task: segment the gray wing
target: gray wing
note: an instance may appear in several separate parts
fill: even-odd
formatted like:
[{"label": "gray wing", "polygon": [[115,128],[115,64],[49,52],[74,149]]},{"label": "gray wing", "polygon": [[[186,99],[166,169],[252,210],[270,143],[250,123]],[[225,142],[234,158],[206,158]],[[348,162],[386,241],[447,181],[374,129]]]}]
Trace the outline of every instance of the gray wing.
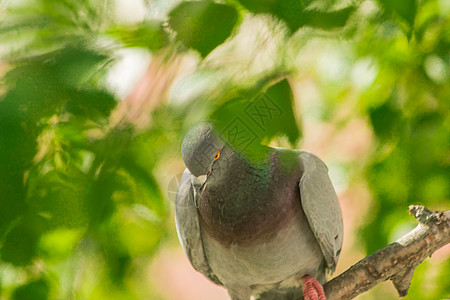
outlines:
[{"label": "gray wing", "polygon": [[199,221],[197,208],[195,206],[193,196],[193,190],[190,179],[191,174],[187,168],[182,176],[179,184],[175,201],[175,220],[177,232],[180,242],[194,269],[203,274],[213,282],[217,284],[222,285],[220,281],[214,274],[208,265],[203,246]]},{"label": "gray wing", "polygon": [[312,230],[319,244],[327,264],[328,270],[334,272],[340,255],[343,238],[343,224],[341,211],[337,197],[331,181],[328,175],[328,169],[322,160],[307,151],[300,151],[300,161],[303,172],[299,185],[302,207]]}]

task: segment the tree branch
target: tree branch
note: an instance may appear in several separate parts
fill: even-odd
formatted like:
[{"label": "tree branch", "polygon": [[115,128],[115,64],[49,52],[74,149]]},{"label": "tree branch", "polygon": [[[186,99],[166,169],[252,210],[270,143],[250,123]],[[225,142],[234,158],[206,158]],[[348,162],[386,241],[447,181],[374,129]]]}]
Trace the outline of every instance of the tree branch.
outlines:
[{"label": "tree branch", "polygon": [[358,295],[369,290],[381,282],[390,279],[398,291],[400,296],[406,296],[416,267],[437,250],[450,242],[450,210],[443,212],[432,212],[422,206],[409,206],[409,212],[415,216],[419,223],[417,227],[397,241],[363,259],[335,278],[324,285],[324,289],[328,300],[338,299],[343,300],[348,299],[352,299]]}]

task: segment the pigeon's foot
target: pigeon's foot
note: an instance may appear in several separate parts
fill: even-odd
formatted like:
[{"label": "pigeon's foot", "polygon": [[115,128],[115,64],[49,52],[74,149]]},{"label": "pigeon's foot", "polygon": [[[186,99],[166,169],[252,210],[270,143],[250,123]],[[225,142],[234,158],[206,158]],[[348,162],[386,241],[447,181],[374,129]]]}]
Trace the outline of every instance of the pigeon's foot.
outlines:
[{"label": "pigeon's foot", "polygon": [[305,300],[326,300],[325,294],[322,285],[314,278],[308,275],[306,275],[301,278],[303,283],[302,287]]}]

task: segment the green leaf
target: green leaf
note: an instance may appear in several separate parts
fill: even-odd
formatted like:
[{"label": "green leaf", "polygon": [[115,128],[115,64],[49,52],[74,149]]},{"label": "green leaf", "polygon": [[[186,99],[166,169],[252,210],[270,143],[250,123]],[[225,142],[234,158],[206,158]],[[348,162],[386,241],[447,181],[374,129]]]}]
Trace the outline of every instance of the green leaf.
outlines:
[{"label": "green leaf", "polygon": [[44,216],[49,220],[49,224],[53,229],[61,226],[67,228],[79,228],[87,225],[88,221],[86,217],[85,207],[82,200],[85,195],[85,188],[88,184],[85,174],[70,165],[63,165],[60,170],[51,170],[44,174],[45,170],[49,168],[49,164],[43,164],[30,173],[29,185],[30,205],[35,212]]},{"label": "green leaf", "polygon": [[350,6],[339,10],[329,12],[311,11],[307,11],[307,20],[306,25],[323,29],[328,30],[345,26],[348,20],[356,8],[354,6]]},{"label": "green leaf", "polygon": [[257,96],[250,100],[241,98],[237,98],[230,101],[216,110],[212,116],[213,122],[223,138],[231,144],[237,149],[249,155],[257,149],[261,143],[268,143],[273,137],[283,135],[287,136],[291,144],[295,144],[300,137],[300,132],[297,125],[293,110],[293,93],[287,80],[283,80],[271,86],[264,92],[259,93]]},{"label": "green leaf", "polygon": [[0,27],[0,35],[3,39],[5,35],[10,34],[16,36],[24,31],[30,31],[38,29],[42,29],[49,25],[51,21],[48,17],[41,15],[33,16],[26,18],[21,18],[12,22],[11,21],[2,23]]},{"label": "green leaf", "polygon": [[373,108],[369,111],[370,120],[375,133],[379,139],[392,139],[397,138],[400,133],[400,121],[402,117],[401,112],[398,108],[395,107],[392,101],[388,100],[383,104],[379,107]]},{"label": "green leaf", "polygon": [[115,101],[112,96],[105,92],[89,90],[88,83],[101,67],[108,57],[95,51],[81,47],[68,47],[50,55],[35,58],[28,63],[9,72],[5,75],[7,84],[12,87],[5,96],[4,101],[18,113],[18,117],[24,118],[29,123],[54,114],[59,111],[68,98],[80,102],[79,107],[83,105],[86,113],[93,114],[97,111],[90,111],[94,108],[104,114],[108,114],[115,105]]},{"label": "green leaf", "polygon": [[298,0],[266,0],[262,1],[256,0],[238,0],[242,5],[252,12],[257,13],[269,13],[282,20],[287,24],[292,33],[296,31],[305,24],[306,19],[305,10],[308,4],[304,1]]},{"label": "green leaf", "polygon": [[108,117],[111,111],[118,103],[112,94],[106,91],[96,89],[82,90],[73,89],[72,91],[68,90],[69,94],[69,100],[67,104],[67,110],[75,115],[78,115],[85,118],[89,118],[94,120]]},{"label": "green leaf", "polygon": [[86,47],[80,46],[68,46],[62,50],[55,56],[53,64],[54,72],[52,75],[56,76],[56,79],[68,86],[73,87],[79,87],[84,86],[89,79],[99,70],[102,64],[106,61],[108,57],[98,51],[92,50]]},{"label": "green leaf", "polygon": [[230,35],[238,19],[238,12],[234,6],[214,3],[207,0],[202,1],[190,2],[183,2],[172,10],[169,15],[169,25],[177,34],[177,38],[187,47],[195,49],[204,57],[215,48],[226,40]]},{"label": "green leaf", "polygon": [[39,255],[47,261],[57,262],[65,259],[71,255],[80,239],[82,235],[82,230],[60,228],[44,233],[41,238],[38,245]]},{"label": "green leaf", "polygon": [[109,232],[104,235],[109,236],[114,236],[114,241],[108,240],[109,246],[116,248],[116,251],[124,254],[128,254],[133,257],[147,255],[151,254],[158,246],[163,236],[167,234],[167,230],[165,227],[165,218],[159,218],[153,210],[142,204],[134,204],[130,206],[120,205],[117,210],[115,215],[112,217],[111,222],[108,228]]},{"label": "green leaf", "polygon": [[242,5],[250,11],[255,13],[259,13],[270,12],[275,8],[277,0],[238,0]]},{"label": "green leaf", "polygon": [[[249,110],[249,113],[260,119],[260,124],[266,124],[265,129],[269,137],[279,135],[286,135],[292,145],[296,144],[300,137],[300,133],[293,110],[294,98],[291,88],[287,80],[285,79],[269,87],[265,93],[265,95],[269,101],[263,102],[258,106],[258,102],[256,102],[252,109]],[[272,117],[272,121],[269,123],[265,123],[260,115],[262,109],[266,109],[266,104],[270,106],[270,102],[276,104],[281,111],[281,112],[278,116],[276,110],[267,111],[269,118]],[[257,97],[256,101],[258,101]]]},{"label": "green leaf", "polygon": [[24,224],[20,224],[11,230],[6,237],[1,249],[1,260],[8,262],[18,266],[23,266],[27,265],[31,263],[36,254],[37,245],[39,238],[34,229],[29,226]]},{"label": "green leaf", "polygon": [[134,160],[132,156],[127,155],[122,158],[121,163],[122,166],[129,174],[134,180],[133,180],[137,186],[141,191],[146,199],[137,199],[133,202],[142,203],[149,206],[153,209],[156,214],[160,215],[164,212],[164,208],[162,194],[152,173],[152,169],[148,169],[141,165],[140,166],[138,161]]},{"label": "green leaf", "polygon": [[415,18],[417,11],[417,1],[415,0],[379,0],[385,8],[389,11],[393,11],[402,18],[412,27],[414,26]]},{"label": "green leaf", "polygon": [[125,46],[130,47],[139,47],[146,48],[152,51],[160,49],[168,43],[169,39],[168,33],[164,31],[160,23],[148,21],[133,27],[126,27],[124,26],[111,29],[106,33],[108,33],[118,38]]},{"label": "green leaf", "polygon": [[116,181],[117,177],[115,174],[115,167],[108,165],[104,165],[99,175],[91,184],[89,190],[88,195],[85,199],[85,206],[89,215],[89,221],[91,225],[96,226],[100,224],[112,215],[116,209],[112,199],[112,194],[116,191],[118,184]]},{"label": "green leaf", "polygon": [[308,17],[307,11],[306,13],[305,9],[306,7],[304,2],[297,0],[289,0],[285,1],[281,0],[278,0],[274,8],[271,12],[273,14],[277,17],[286,22],[286,23],[292,32],[296,32],[299,28],[305,25]]},{"label": "green leaf", "polygon": [[23,118],[27,123],[31,124],[35,121],[53,114],[55,110],[61,102],[63,98],[61,91],[61,85],[54,80],[56,77],[50,69],[48,64],[45,64],[40,60],[21,67],[17,67],[5,75],[8,85],[12,87],[4,97],[5,105],[11,106],[11,111],[17,113],[16,118]]},{"label": "green leaf", "polygon": [[[114,245],[110,240],[104,240],[105,244],[101,246],[103,246],[103,252],[106,263],[107,270],[109,279],[115,284],[119,285],[123,284],[123,280],[124,280],[131,263],[132,262],[130,254],[120,246],[124,245],[124,243],[119,243],[118,245]],[[122,224],[118,224],[118,226],[122,226]],[[122,249],[116,249],[120,247]],[[107,236],[108,234],[103,233]]]},{"label": "green leaf", "polygon": [[32,161],[36,150],[36,141],[35,128],[26,124],[20,109],[21,102],[17,98],[8,96],[0,100],[0,239],[10,229],[17,217],[21,215],[25,208],[25,200],[26,192],[24,184],[24,175],[27,169],[32,165]]},{"label": "green leaf", "polygon": [[49,284],[44,280],[39,278],[39,280],[28,283],[19,287],[14,291],[12,296],[12,300],[44,300],[48,299],[49,289],[50,291]]},{"label": "green leaf", "polygon": [[331,29],[344,26],[352,13],[353,13],[356,8],[352,6],[342,9],[329,12],[325,12],[308,10],[308,6],[313,1],[289,0],[266,0],[262,1],[254,0],[240,0],[239,2],[249,10],[255,13],[269,13],[285,22],[293,34],[295,32],[300,28],[304,26],[310,26],[325,29]]},{"label": "green leaf", "polygon": [[121,168],[132,181],[134,184],[125,184],[123,188],[127,192],[131,192],[135,194],[133,203],[139,203],[148,207],[159,217],[165,216],[167,211],[161,191],[153,174],[156,162],[154,158],[159,157],[167,148],[163,132],[158,132],[156,128],[139,134],[133,138],[124,150],[123,155],[120,160],[120,164]]}]

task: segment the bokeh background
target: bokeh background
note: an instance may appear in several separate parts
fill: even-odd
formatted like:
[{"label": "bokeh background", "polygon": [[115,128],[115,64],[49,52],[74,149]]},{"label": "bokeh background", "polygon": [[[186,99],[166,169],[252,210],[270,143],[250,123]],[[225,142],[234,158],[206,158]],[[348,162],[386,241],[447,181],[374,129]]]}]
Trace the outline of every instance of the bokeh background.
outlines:
[{"label": "bokeh background", "polygon": [[[283,119],[269,123],[257,133],[257,142],[270,145],[308,149],[327,162],[342,207],[345,231],[344,246],[335,276],[366,256],[394,241],[415,227],[416,222],[408,213],[408,204],[422,204],[433,210],[447,210],[450,206],[450,3],[446,0],[338,0],[276,1],[236,0],[185,2],[174,0],[128,0],[105,1],[83,0],[2,0],[0,4],[0,299],[145,299],[190,300],[229,299],[225,290],[212,284],[192,269],[178,242],[173,222],[173,205],[178,179],[184,168],[179,147],[184,133],[198,121],[208,119],[223,127],[264,92],[282,109]],[[450,299],[450,246],[445,246],[416,269],[407,299]],[[357,299],[398,299],[391,283],[386,281]]]}]

